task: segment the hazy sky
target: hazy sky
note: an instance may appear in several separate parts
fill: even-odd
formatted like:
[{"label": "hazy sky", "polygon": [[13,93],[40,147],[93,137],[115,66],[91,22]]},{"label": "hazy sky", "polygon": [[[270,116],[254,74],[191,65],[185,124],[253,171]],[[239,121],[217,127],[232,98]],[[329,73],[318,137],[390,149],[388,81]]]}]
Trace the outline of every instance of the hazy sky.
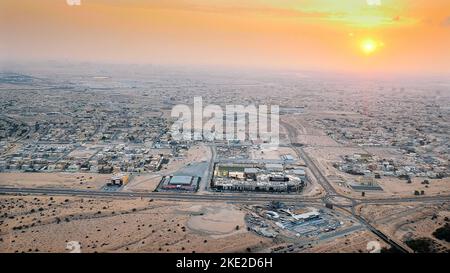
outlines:
[{"label": "hazy sky", "polygon": [[285,69],[325,70],[368,73],[381,72],[440,74],[450,73],[450,0],[238,0],[81,0],[81,6],[70,6],[63,0],[0,0],[0,61],[32,61],[49,60],[196,65],[217,65]]}]

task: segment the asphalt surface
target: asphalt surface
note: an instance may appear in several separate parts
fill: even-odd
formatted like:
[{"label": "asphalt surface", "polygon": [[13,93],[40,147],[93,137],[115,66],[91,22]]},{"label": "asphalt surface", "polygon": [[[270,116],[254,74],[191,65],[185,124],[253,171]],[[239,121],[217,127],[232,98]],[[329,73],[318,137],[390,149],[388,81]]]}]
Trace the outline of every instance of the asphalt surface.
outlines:
[{"label": "asphalt surface", "polygon": [[326,194],[323,200],[325,203],[330,201],[334,197],[339,197],[344,198],[350,201],[350,205],[339,206],[342,207],[349,207],[350,209],[348,212],[357,220],[369,230],[393,248],[400,252],[405,253],[412,252],[409,248],[403,246],[391,238],[390,238],[381,231],[369,223],[362,217],[356,213],[355,207],[359,204],[379,204],[387,202],[390,203],[395,203],[428,201],[437,201],[441,202],[450,200],[448,196],[435,197],[421,198],[423,199],[415,198],[402,198],[362,200],[348,197],[338,193],[316,165],[315,163],[303,149],[303,148],[292,145],[292,141],[297,133],[297,129],[287,123],[280,121],[280,124],[287,130],[290,146],[296,153],[306,164],[316,178],[318,182],[323,188],[325,190]]},{"label": "asphalt surface", "polygon": [[[106,197],[129,198],[142,198],[165,199],[184,200],[191,201],[196,200],[219,201],[261,202],[276,201],[291,203],[324,203],[322,198],[313,198],[279,194],[262,195],[242,193],[212,193],[204,194],[173,192],[137,192],[115,191],[85,190],[53,188],[24,188],[0,187],[0,194],[26,194],[49,195],[85,196],[88,197]],[[441,202],[450,201],[450,196],[421,196],[419,197],[409,198],[361,199],[356,199],[355,204],[389,204],[415,202]]]},{"label": "asphalt surface", "polygon": [[[95,190],[85,190],[54,188],[22,188],[0,187],[0,194],[24,194],[47,195],[79,196],[105,198],[142,198],[170,200],[191,201],[221,201],[241,203],[248,203],[278,201],[289,203],[323,204],[332,202],[333,197],[340,197],[348,200],[350,204],[346,205],[335,204],[337,207],[350,208],[349,212],[358,222],[394,248],[401,252],[409,252],[411,251],[390,238],[370,224],[362,217],[355,212],[355,206],[362,204],[395,204],[411,202],[446,202],[450,201],[450,196],[422,196],[402,198],[389,198],[365,199],[349,198],[338,193],[309,156],[302,148],[293,145],[289,145],[307,165],[320,185],[324,188],[326,195],[320,198],[294,196],[282,194],[272,194],[268,195],[241,193],[213,193],[209,192],[205,194],[193,193],[169,192],[129,192],[119,191],[111,192]],[[293,139],[296,133],[296,129],[288,124],[281,122],[284,127],[288,130],[289,139]],[[207,163],[206,169],[212,170],[213,160]]]},{"label": "asphalt surface", "polygon": [[249,195],[245,193],[230,194],[222,193],[197,194],[193,193],[169,192],[128,192],[118,191],[114,192],[93,190],[60,189],[52,188],[20,188],[0,187],[0,194],[27,194],[50,195],[82,196],[91,197],[107,197],[130,198],[134,198],[167,199],[193,201],[197,200],[206,201],[229,201],[252,202],[267,202],[275,200],[285,202],[291,202],[322,203],[321,199],[317,198],[302,198],[291,196],[281,195],[268,195],[264,196],[260,195]]}]

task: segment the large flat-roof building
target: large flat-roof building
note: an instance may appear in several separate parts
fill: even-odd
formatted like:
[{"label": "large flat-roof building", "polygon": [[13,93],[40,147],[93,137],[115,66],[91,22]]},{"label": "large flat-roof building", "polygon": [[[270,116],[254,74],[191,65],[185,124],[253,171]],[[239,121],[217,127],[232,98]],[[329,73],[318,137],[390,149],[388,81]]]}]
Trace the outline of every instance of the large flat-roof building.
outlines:
[{"label": "large flat-roof building", "polygon": [[194,176],[175,175],[173,176],[167,176],[163,177],[158,188],[160,190],[172,190],[189,191],[193,191],[191,192],[197,191],[198,187],[198,184],[200,180],[200,177]]},{"label": "large flat-roof building", "polygon": [[232,191],[254,191],[277,192],[297,192],[303,188],[304,180],[290,170],[285,170],[283,164],[275,164],[270,163],[266,164],[248,163],[225,164],[217,163],[214,168],[214,174],[212,183],[212,187],[217,190]]}]

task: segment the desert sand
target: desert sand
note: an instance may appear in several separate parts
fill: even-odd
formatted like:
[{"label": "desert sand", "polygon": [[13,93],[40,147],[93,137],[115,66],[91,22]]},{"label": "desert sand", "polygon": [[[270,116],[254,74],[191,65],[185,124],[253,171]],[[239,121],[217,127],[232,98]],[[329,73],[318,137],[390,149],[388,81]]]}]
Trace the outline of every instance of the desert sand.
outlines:
[{"label": "desert sand", "polygon": [[[237,206],[219,202],[215,203],[200,203],[157,201],[146,199],[97,199],[66,197],[28,196],[2,196],[0,203],[2,207],[0,218],[0,252],[68,252],[66,243],[74,241],[81,243],[81,252],[234,252],[259,251],[271,246],[271,240],[256,235],[247,231],[244,221],[244,215]],[[238,225],[240,230],[235,230]]]}]

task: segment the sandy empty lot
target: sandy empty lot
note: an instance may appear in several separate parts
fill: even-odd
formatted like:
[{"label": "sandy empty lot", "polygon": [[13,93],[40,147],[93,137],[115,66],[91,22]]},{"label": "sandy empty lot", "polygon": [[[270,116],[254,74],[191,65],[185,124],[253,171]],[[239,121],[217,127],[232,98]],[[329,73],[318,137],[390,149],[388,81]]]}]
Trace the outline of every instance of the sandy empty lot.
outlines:
[{"label": "sandy empty lot", "polygon": [[368,242],[375,242],[379,243],[381,248],[388,247],[388,245],[379,239],[372,233],[369,231],[362,230],[331,240],[318,243],[312,243],[311,246],[306,247],[299,252],[306,253],[365,253],[369,252],[368,247]]},{"label": "sandy empty lot", "polygon": [[[406,180],[393,177],[386,177],[384,176],[380,179],[375,180],[383,189],[383,191],[366,191],[366,198],[393,197],[410,197],[414,196],[414,191],[424,191],[426,195],[444,195],[450,193],[450,178],[438,179],[433,179],[418,177],[412,178],[412,183],[408,184]],[[341,156],[357,153],[364,153],[366,150],[359,148],[338,148],[308,147],[304,149],[314,160],[323,173],[330,180],[337,191],[348,196],[357,197],[361,197],[361,193],[353,190],[344,183],[342,185],[334,182],[335,180],[344,182],[357,181],[361,177],[341,172],[333,167],[333,163],[342,160]],[[426,179],[429,181],[429,186],[421,183]]]},{"label": "sandy empty lot", "polygon": [[323,131],[312,126],[309,122],[305,120],[305,116],[293,115],[286,115],[282,117],[283,121],[291,125],[296,128],[297,133],[295,139],[291,139],[292,143],[293,142],[301,143],[306,145],[321,146],[334,146],[339,145],[337,142],[327,135]]},{"label": "sandy empty lot", "polygon": [[447,221],[446,219],[450,218],[450,204],[446,203],[436,204],[410,203],[408,204],[386,205],[366,205],[358,207],[357,211],[366,219],[383,232],[398,242],[403,243],[408,239],[425,237],[433,240],[444,249],[450,249],[450,243],[435,238],[432,234],[436,229],[443,226]]},{"label": "sandy empty lot", "polygon": [[191,207],[194,215],[190,217],[187,223],[188,228],[201,234],[216,235],[214,237],[218,238],[245,232],[245,227],[246,225],[244,220],[245,212],[239,210],[234,206],[227,204],[225,205],[219,204],[217,205],[206,206],[198,205]]},{"label": "sandy empty lot", "polygon": [[133,175],[130,181],[123,189],[125,191],[154,191],[158,185],[162,178],[162,175],[158,174],[137,174]]},{"label": "sandy empty lot", "polygon": [[0,186],[17,187],[59,187],[63,188],[86,189],[100,189],[112,175],[106,174],[82,173],[0,173]]},{"label": "sandy empty lot", "polygon": [[211,156],[211,152],[209,147],[203,144],[201,144],[189,148],[188,150],[183,152],[178,158],[171,158],[168,165],[165,165],[161,171],[162,174],[167,175],[173,173],[182,168],[186,166],[187,164],[197,162],[206,161],[210,160]]},{"label": "sandy empty lot", "polygon": [[[65,172],[57,173],[0,173],[0,186],[17,187],[55,187],[81,189],[99,189],[105,185],[107,181],[111,178],[112,174],[82,173],[69,173]],[[134,174],[129,184],[125,188],[125,190],[136,191],[153,191],[161,180],[162,176],[171,174],[186,166],[188,163],[206,161],[210,159],[211,155],[210,149],[204,145],[198,145],[192,147],[177,158],[171,159],[167,165],[164,165],[161,171],[153,173],[141,174]]]},{"label": "sandy empty lot", "polygon": [[[0,252],[69,252],[66,248],[68,242],[80,242],[82,252],[246,252],[248,248],[255,252],[268,247],[272,244],[270,240],[248,232],[243,222],[243,214],[238,207],[219,202],[215,203],[198,203],[158,201],[154,201],[147,199],[133,199],[115,200],[66,197],[30,196],[0,196],[0,203],[2,207],[0,217]],[[223,216],[228,216],[223,225],[217,223]],[[239,232],[234,228],[240,226]]]},{"label": "sandy empty lot", "polygon": [[250,149],[250,158],[253,159],[277,160],[281,160],[281,156],[284,155],[291,155],[298,164],[304,164],[304,162],[300,159],[299,159],[294,150],[288,147],[278,147],[275,149],[267,149],[263,150],[254,148]]}]

